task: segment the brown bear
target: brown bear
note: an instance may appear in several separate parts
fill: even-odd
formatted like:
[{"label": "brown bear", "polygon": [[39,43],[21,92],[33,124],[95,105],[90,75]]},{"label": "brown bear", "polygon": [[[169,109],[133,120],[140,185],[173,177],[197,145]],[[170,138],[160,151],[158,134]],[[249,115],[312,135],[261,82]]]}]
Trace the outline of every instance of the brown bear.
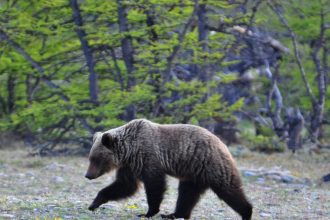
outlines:
[{"label": "brown bear", "polygon": [[239,173],[232,157],[226,146],[214,135],[207,130],[198,126],[183,124],[172,124],[162,125],[143,119],[136,119],[120,127],[109,130],[103,133],[99,132],[94,135],[93,142],[89,157],[90,163],[86,175],[87,179],[94,179],[113,169],[117,169],[116,180],[111,184],[100,191],[88,209],[94,210],[103,204],[109,201],[117,200],[131,196],[137,191],[139,181],[144,183],[149,208],[146,214],[139,217],[151,217],[158,213],[166,187],[165,175],[170,175],[179,179],[178,197],[175,212],[169,215],[162,215],[162,218],[172,219],[179,218],[190,219],[191,212],[202,194],[210,187],[219,198],[223,200],[246,220],[251,219],[252,211],[252,206],[246,197],[243,191]]}]

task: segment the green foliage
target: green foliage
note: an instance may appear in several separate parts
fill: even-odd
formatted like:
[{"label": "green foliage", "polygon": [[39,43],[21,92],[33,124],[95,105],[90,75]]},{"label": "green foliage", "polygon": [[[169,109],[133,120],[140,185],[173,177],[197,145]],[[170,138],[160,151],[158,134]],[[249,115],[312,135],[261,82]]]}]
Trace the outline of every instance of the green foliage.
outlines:
[{"label": "green foliage", "polygon": [[[136,117],[145,117],[163,123],[172,123],[176,122],[199,124],[206,120],[229,121],[236,120],[234,113],[245,107],[243,97],[230,105],[226,103],[219,92],[224,84],[234,83],[238,78],[235,74],[223,74],[224,69],[235,62],[223,58],[237,39],[231,32],[232,26],[249,22],[249,13],[245,14],[236,9],[237,5],[223,0],[215,0],[199,1],[207,5],[207,23],[211,27],[224,29],[220,31],[207,31],[207,42],[199,41],[198,18],[195,14],[195,1],[187,0],[149,0],[123,1],[127,17],[127,32],[120,31],[117,1],[86,0],[78,2],[83,24],[79,27],[72,21],[73,13],[67,0],[33,1],[4,1],[0,3],[0,30],[10,38],[11,42],[4,40],[0,41],[0,131],[10,130],[34,135],[41,141],[53,141],[59,138],[66,140],[88,139],[94,130],[103,130],[118,126],[124,123],[128,107],[134,106]],[[314,64],[310,57],[311,51],[310,43],[318,36],[320,19],[319,11],[329,3],[325,0],[315,1],[291,1],[280,1],[289,23],[298,38],[298,45],[307,79],[316,95],[318,90]],[[307,114],[313,106],[302,85],[301,77],[292,53],[284,56],[281,63],[279,87],[284,92],[284,105],[298,106]],[[78,36],[76,32],[77,28],[85,31],[89,49],[93,55],[95,65],[94,70],[97,74],[98,98],[97,104],[91,101],[89,92],[90,80],[90,71]],[[256,16],[256,25],[273,32],[285,32],[278,20],[269,15],[273,12],[263,2]],[[264,77],[255,81],[249,94],[258,97],[261,102],[249,108],[255,110],[265,101],[266,89],[270,87],[270,81]],[[249,141],[257,141],[257,145],[278,148],[273,139],[274,134],[265,130],[263,135],[251,138],[243,136]],[[123,55],[123,39],[129,39],[132,45],[133,69],[129,74]],[[171,72],[178,65],[194,67],[199,75],[193,76],[179,76]],[[292,48],[290,39],[284,34],[280,34],[278,39],[287,46]],[[327,100],[324,113],[329,116],[330,106]],[[192,22],[183,33],[184,28],[188,21]],[[129,86],[129,78],[133,78],[134,84]],[[12,110],[9,106],[10,101],[15,102]],[[31,60],[38,64],[39,68],[31,64]],[[325,99],[330,97],[329,89]],[[329,12],[324,20],[329,20]],[[12,77],[14,85],[9,84]],[[234,50],[241,49],[239,44]],[[153,24],[148,23],[151,17]],[[330,36],[327,30],[326,37]]]},{"label": "green foliage", "polygon": [[266,126],[259,126],[258,129],[259,134],[257,136],[256,133],[256,129],[254,125],[250,122],[245,120],[241,122],[239,128],[241,131],[241,137],[243,141],[244,139],[244,144],[250,148],[252,150],[267,153],[281,152],[285,151],[286,147],[285,143],[282,141],[277,137],[272,129]]},{"label": "green foliage", "polygon": [[277,136],[270,137],[266,137],[261,135],[259,135],[254,138],[249,140],[253,146],[251,149],[257,151],[268,153],[279,152],[284,152],[286,148],[286,147],[285,143],[281,142],[278,138]]}]

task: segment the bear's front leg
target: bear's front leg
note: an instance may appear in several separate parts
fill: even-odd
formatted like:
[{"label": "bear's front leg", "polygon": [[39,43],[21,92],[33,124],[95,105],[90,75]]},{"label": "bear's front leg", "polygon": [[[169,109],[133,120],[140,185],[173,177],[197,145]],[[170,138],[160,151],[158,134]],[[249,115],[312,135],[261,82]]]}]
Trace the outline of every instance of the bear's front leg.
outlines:
[{"label": "bear's front leg", "polygon": [[111,188],[109,187],[111,186],[107,187],[103,189],[98,193],[96,197],[92,203],[88,208],[90,211],[93,211],[103,204],[109,201],[109,199],[107,199],[107,195],[106,191],[112,189],[108,189],[106,188]]},{"label": "bear's front leg", "polygon": [[99,192],[94,200],[88,209],[92,211],[96,209],[101,205],[109,201],[113,201],[125,198],[130,196],[134,194],[136,191],[138,187],[137,179],[134,176],[129,170],[124,168],[120,168],[117,173],[117,178],[115,182],[104,188]]}]

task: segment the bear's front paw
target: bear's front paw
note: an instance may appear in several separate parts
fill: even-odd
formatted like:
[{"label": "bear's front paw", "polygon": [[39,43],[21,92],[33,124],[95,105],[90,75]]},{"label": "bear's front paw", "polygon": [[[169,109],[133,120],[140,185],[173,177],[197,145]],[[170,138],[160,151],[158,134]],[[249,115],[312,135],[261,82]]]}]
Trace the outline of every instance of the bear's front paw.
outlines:
[{"label": "bear's front paw", "polygon": [[147,218],[151,218],[151,216],[147,216],[146,214],[138,214],[137,217],[140,218],[144,219]]},{"label": "bear's front paw", "polygon": [[93,211],[99,207],[100,206],[93,203],[88,207],[88,210]]},{"label": "bear's front paw", "polygon": [[99,194],[98,196],[97,194],[97,196],[92,203],[88,208],[90,211],[94,211],[96,209],[100,206],[108,201],[109,200],[105,199],[107,198]]},{"label": "bear's front paw", "polygon": [[100,200],[97,199],[93,201],[93,203],[87,208],[91,211],[94,211],[96,209],[104,203],[106,203]]}]

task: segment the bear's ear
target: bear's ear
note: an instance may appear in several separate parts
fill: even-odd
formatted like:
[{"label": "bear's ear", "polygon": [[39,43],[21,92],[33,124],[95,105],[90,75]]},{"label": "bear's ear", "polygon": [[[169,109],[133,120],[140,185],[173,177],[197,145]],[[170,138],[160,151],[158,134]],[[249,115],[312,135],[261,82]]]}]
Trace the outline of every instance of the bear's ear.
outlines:
[{"label": "bear's ear", "polygon": [[117,140],[117,138],[113,136],[108,133],[104,133],[102,136],[101,142],[102,144],[103,145],[109,149],[113,148]]}]

